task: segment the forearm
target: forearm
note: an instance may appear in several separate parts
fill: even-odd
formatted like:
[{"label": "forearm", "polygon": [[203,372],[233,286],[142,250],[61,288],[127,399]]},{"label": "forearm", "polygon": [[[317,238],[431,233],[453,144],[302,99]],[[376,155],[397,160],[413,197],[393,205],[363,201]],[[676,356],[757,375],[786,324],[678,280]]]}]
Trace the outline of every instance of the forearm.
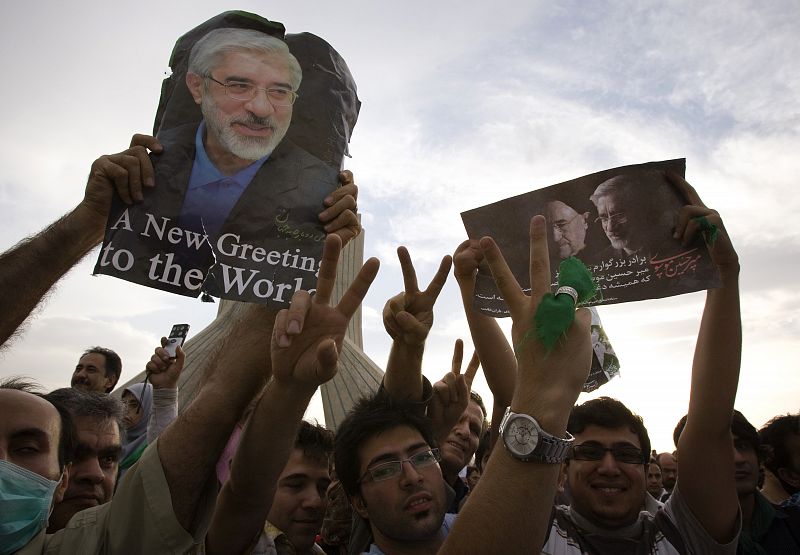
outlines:
[{"label": "forearm", "polygon": [[176,418],[178,413],[178,388],[154,388],[153,393],[153,402],[147,428],[147,443],[152,444],[155,440]]},{"label": "forearm", "polygon": [[513,396],[517,364],[513,349],[496,320],[477,311],[473,307],[473,294],[475,279],[474,276],[457,278],[463,304],[473,343],[480,360],[487,383],[495,399],[495,403],[499,403],[504,407],[509,405]]},{"label": "forearm", "polygon": [[383,381],[383,386],[390,399],[397,402],[421,402],[423,394],[423,383],[421,366],[424,349],[424,345],[413,345],[400,341],[393,341]]},{"label": "forearm", "polygon": [[[440,554],[481,553],[526,554],[538,552],[544,543],[555,496],[559,465],[536,462],[522,462],[512,457],[504,446],[497,445],[494,450],[475,490],[471,493],[442,549]],[[512,402],[512,410],[533,415],[545,430],[557,437],[565,437],[566,425],[571,405],[559,407],[542,402],[522,405]],[[486,530],[516,530],[522,533],[497,533],[487,534]]]},{"label": "forearm", "polygon": [[504,405],[496,398],[494,398],[490,426],[490,448],[493,448],[499,436],[499,426],[502,420],[506,408],[508,404]]},{"label": "forearm", "polygon": [[175,515],[187,531],[192,528],[195,507],[203,485],[212,475],[219,456],[234,426],[250,401],[263,387],[264,377],[270,370],[269,338],[275,315],[264,307],[252,305],[236,305],[245,317],[229,312],[225,324],[229,330],[212,357],[206,380],[194,401],[163,433],[158,443],[159,452],[170,489]]},{"label": "forearm", "polygon": [[722,287],[708,290],[693,361],[689,414],[696,417],[690,427],[705,434],[720,435],[730,431],[730,420],[737,390],[741,360],[742,331],[737,273],[724,275]]},{"label": "forearm", "polygon": [[80,208],[76,209],[55,222],[37,235],[24,240],[0,256],[0,290],[7,292],[14,291],[13,295],[5,294],[0,301],[0,346],[10,338],[56,282],[102,239],[102,228],[98,228],[92,221],[84,216]]},{"label": "forearm", "polygon": [[273,380],[268,385],[244,432],[231,468],[231,475],[220,493],[211,526],[206,541],[206,553],[211,554],[244,553],[263,528],[273,500],[277,482],[290,455],[301,419],[315,390],[296,390],[285,387]]},{"label": "forearm", "polygon": [[738,286],[738,273],[723,275],[723,287],[708,291],[693,364],[691,391],[687,423],[679,441],[680,489],[689,506],[711,536],[718,541],[728,541],[733,534],[738,506],[734,478],[734,462],[730,428],[738,382],[741,358],[741,323]]}]

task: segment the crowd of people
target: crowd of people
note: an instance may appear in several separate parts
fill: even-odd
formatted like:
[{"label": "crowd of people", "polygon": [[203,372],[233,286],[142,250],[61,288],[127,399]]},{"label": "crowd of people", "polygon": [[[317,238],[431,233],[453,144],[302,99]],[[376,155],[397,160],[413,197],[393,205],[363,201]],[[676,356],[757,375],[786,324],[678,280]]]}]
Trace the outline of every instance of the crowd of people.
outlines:
[{"label": "crowd of people", "polygon": [[[675,426],[675,452],[654,454],[644,421],[620,401],[605,396],[575,405],[591,366],[590,312],[582,307],[552,350],[538,340],[536,311],[552,293],[547,219],[536,215],[530,222],[530,293],[523,292],[493,239],[467,240],[443,260],[429,285],[421,290],[409,251],[398,248],[405,289],[387,301],[382,317],[393,344],[379,391],[357,401],[335,432],[301,420],[317,387],[334,377],[347,325],[379,272],[379,261],[368,259],[337,304],[331,304],[342,246],[358,233],[355,185],[347,172],[319,215],[327,233],[315,292],[296,291],[287,309],[248,304],[232,320],[215,348],[199,393],[179,414],[177,388],[185,357],[179,348],[174,358],[159,345],[147,365],[147,381],[113,395],[123,364],[112,350],[93,346],[80,356],[69,387],[43,393],[31,378],[12,378],[0,383],[0,554],[81,553],[427,554],[594,553],[800,553],[800,414],[777,416],[759,431],[734,409],[741,355],[738,258],[718,213],[704,205],[694,188],[676,174],[666,176],[685,199],[674,235],[685,244],[703,240],[700,218],[718,230],[707,244],[722,285],[708,291],[697,340],[687,415]],[[154,185],[150,152],[163,150],[155,138],[136,135],[129,149],[94,162],[82,202],[58,222],[0,255],[0,285],[19,294],[0,301],[0,342],[8,346],[17,330],[57,281],[102,239],[113,194],[132,204]],[[291,113],[291,104],[271,104],[276,88],[297,87],[295,79],[260,74],[258,61],[275,65],[275,53],[250,44],[225,46],[207,73],[190,78],[206,119],[217,117],[204,130],[211,165],[222,155],[231,168],[267,155],[257,146],[281,142],[265,122],[275,110]],[[456,345],[451,369],[432,385],[421,372],[426,339],[434,324],[434,305],[452,269],[459,287],[475,353],[463,369],[463,344]],[[494,319],[472,309],[477,267],[488,264],[514,321],[510,343]],[[481,367],[494,397],[492,415],[470,385]],[[237,79],[254,88],[232,98],[227,86]],[[227,117],[213,116],[217,105],[224,103]]]}]

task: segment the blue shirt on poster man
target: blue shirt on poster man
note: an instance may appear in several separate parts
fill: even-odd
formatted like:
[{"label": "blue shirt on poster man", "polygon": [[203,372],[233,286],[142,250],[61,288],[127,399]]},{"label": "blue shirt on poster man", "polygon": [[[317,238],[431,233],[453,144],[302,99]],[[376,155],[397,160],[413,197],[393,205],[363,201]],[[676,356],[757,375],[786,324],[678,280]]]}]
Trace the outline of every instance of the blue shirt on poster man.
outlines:
[{"label": "blue shirt on poster man", "polygon": [[206,128],[204,120],[198,127],[195,139],[195,156],[186,194],[179,218],[179,225],[186,229],[202,230],[212,238],[216,238],[227,217],[268,156],[259,159],[232,176],[227,176],[221,173],[209,158],[203,144]]}]

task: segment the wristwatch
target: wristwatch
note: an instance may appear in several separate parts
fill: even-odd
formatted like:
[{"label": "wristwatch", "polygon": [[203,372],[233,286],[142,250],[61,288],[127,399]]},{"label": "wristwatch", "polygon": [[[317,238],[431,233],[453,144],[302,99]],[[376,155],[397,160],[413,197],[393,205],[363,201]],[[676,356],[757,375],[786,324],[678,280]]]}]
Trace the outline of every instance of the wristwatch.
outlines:
[{"label": "wristwatch", "polygon": [[508,406],[500,425],[499,431],[506,449],[516,458],[522,461],[536,461],[554,464],[563,462],[567,457],[574,438],[567,432],[567,438],[558,438],[544,431],[534,418],[526,414],[512,412]]}]

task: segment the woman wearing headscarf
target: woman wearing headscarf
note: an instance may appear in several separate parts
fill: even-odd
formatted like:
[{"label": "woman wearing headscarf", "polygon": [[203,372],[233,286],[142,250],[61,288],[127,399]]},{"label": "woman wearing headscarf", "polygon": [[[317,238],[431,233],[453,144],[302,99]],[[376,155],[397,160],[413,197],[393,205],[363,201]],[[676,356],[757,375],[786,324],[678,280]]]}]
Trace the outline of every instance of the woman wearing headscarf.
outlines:
[{"label": "woman wearing headscarf", "polygon": [[122,400],[125,406],[123,421],[126,432],[122,447],[122,454],[119,469],[118,483],[122,478],[127,470],[138,460],[148,444],[148,427],[152,407],[153,393],[153,386],[148,383],[137,383],[130,386],[123,391]]},{"label": "woman wearing headscarf", "polygon": [[[152,444],[161,433],[178,415],[178,382],[185,358],[183,350],[179,347],[174,358],[161,347],[157,347],[146,369],[150,383],[136,383],[124,389],[122,399],[126,408],[123,420],[126,430],[117,485],[121,481],[128,469],[136,463],[148,445]],[[167,338],[161,338],[162,346],[167,344]]]}]

